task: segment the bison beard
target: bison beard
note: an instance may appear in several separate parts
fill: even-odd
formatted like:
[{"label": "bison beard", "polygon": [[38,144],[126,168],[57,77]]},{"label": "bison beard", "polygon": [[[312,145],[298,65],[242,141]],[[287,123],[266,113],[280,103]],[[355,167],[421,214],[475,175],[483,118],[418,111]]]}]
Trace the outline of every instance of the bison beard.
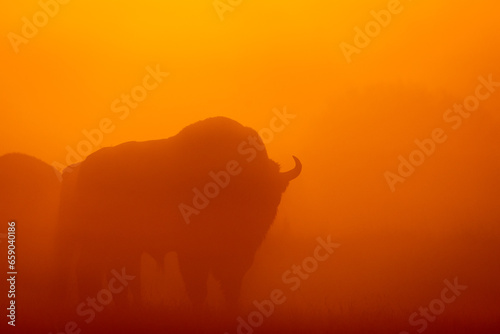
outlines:
[{"label": "bison beard", "polygon": [[[164,255],[171,251],[177,252],[180,270],[187,292],[193,303],[198,305],[205,301],[209,271],[217,279],[228,302],[232,304],[237,302],[243,277],[252,264],[254,255],[275,217],[281,197],[289,182],[301,173],[301,164],[295,157],[296,167],[289,172],[280,173],[278,164],[268,158],[266,150],[256,150],[256,157],[249,164],[238,151],[238,146],[250,136],[258,136],[255,131],[227,118],[217,117],[198,122],[185,128],[175,136],[167,139],[143,142],[129,142],[110,148],[104,148],[92,154],[78,166],[63,176],[62,198],[59,227],[59,249],[62,277],[68,277],[70,272],[76,269],[77,285],[81,296],[93,295],[102,288],[101,282],[110,269],[123,268],[137,277],[130,285],[136,304],[140,303],[140,259],[143,252],[149,253],[162,265]],[[178,207],[182,203],[192,203],[193,189],[209,183],[214,172],[225,170],[230,161],[236,161],[243,168],[200,214],[191,216],[187,225]]]}]

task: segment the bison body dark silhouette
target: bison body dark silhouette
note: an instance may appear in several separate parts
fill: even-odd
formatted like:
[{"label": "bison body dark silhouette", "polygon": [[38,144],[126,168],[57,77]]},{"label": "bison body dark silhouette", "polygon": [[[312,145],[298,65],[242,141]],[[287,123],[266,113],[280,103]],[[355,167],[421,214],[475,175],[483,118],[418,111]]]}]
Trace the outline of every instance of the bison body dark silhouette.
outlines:
[{"label": "bison body dark silhouette", "polygon": [[[8,244],[15,253],[8,255],[15,256],[14,268],[3,267],[11,272],[17,272],[15,299],[18,318],[25,319],[32,319],[41,326],[46,319],[47,311],[50,307],[51,296],[47,288],[52,280],[55,267],[54,258],[55,252],[54,245],[55,241],[54,234],[56,225],[59,202],[60,185],[60,175],[53,167],[38,159],[21,153],[10,153],[0,157],[0,220],[2,224],[2,234],[0,238],[0,246],[3,256],[7,254],[7,222],[15,222],[15,240]],[[28,321],[18,321],[15,327],[24,330],[30,325]],[[0,284],[1,290],[8,293],[7,279],[2,279]],[[8,300],[5,295],[0,304],[5,307]]]},{"label": "bison body dark silhouette", "polygon": [[235,303],[238,298],[243,277],[252,264],[254,255],[275,217],[282,194],[291,180],[300,174],[302,164],[296,159],[296,167],[289,172],[280,173],[278,164],[269,159],[257,132],[230,119],[219,117],[201,121],[187,127],[171,138],[144,142],[129,142],[110,148],[104,148],[92,154],[78,166],[70,168],[63,176],[63,197],[61,212],[61,252],[66,258],[63,262],[69,263],[74,255],[79,252],[76,268],[79,289],[83,296],[95,294],[101,287],[106,274],[112,269],[125,268],[126,273],[136,277],[130,284],[137,296],[140,284],[140,257],[143,252],[150,253],[160,264],[166,252],[177,251],[180,269],[189,296],[196,305],[205,300],[209,271],[218,280],[228,302]]}]

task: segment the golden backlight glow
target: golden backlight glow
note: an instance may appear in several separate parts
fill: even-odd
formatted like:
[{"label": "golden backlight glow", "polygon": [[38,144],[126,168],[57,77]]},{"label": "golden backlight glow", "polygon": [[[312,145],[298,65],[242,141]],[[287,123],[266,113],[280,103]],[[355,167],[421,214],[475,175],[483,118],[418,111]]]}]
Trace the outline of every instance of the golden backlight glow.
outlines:
[{"label": "golden backlight glow", "polygon": [[[177,253],[167,253],[162,273],[157,267],[155,255],[144,253],[141,258],[140,306],[129,292],[124,311],[116,298],[89,322],[74,309],[83,300],[76,290],[78,271],[69,273],[71,307],[54,293],[52,275],[61,276],[60,219],[59,206],[66,194],[55,185],[36,207],[8,204],[12,198],[38,198],[34,191],[25,194],[12,180],[25,172],[0,159],[0,241],[2,261],[6,261],[8,221],[17,221],[19,274],[16,327],[9,325],[4,313],[9,301],[5,282],[1,284],[2,332],[72,333],[63,326],[74,320],[82,333],[147,332],[282,333],[492,333],[500,332],[500,145],[500,3],[491,0],[461,1],[400,0],[312,1],[213,0],[171,1],[21,0],[3,3],[0,18],[0,156],[16,151],[36,158],[60,171],[102,149],[128,142],[170,138],[197,121],[223,115],[257,131],[266,145],[268,156],[279,164],[282,172],[294,169],[294,155],[303,163],[300,176],[291,181],[284,193],[273,225],[269,228],[242,283],[237,307],[227,307],[223,285],[214,274],[208,278],[208,298],[198,310],[181,275]],[[103,158],[103,165],[83,164],[79,180],[109,180],[102,168],[114,163]],[[22,305],[46,297],[45,310]],[[67,229],[76,235],[78,215],[75,210]],[[256,304],[269,299],[273,308],[263,311]],[[104,243],[110,248],[120,249],[119,243],[111,238]],[[230,230],[210,232],[231,239]],[[204,156],[204,152],[184,152],[188,155]],[[80,196],[94,196],[87,188]],[[40,251],[40,263],[33,260]]]}]

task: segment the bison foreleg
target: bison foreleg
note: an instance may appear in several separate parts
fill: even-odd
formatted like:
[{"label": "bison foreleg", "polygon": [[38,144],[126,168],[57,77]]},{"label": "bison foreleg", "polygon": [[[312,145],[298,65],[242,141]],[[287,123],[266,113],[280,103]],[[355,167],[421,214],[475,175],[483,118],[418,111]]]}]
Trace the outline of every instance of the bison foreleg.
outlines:
[{"label": "bison foreleg", "polygon": [[186,289],[188,296],[194,305],[195,309],[200,310],[202,307],[207,295],[207,283],[209,271],[209,265],[208,261],[200,258],[188,255],[182,252],[179,252],[178,259],[180,270]]}]

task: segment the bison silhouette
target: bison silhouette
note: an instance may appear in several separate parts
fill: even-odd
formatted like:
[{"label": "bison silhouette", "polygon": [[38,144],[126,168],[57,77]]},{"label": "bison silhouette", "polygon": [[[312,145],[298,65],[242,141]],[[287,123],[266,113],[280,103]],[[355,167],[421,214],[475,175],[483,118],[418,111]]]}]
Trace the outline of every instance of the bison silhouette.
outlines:
[{"label": "bison silhouette", "polygon": [[[61,264],[74,263],[78,289],[82,297],[93,295],[100,290],[111,270],[121,270],[134,279],[129,282],[136,303],[140,302],[140,259],[143,252],[149,253],[161,264],[166,253],[177,252],[180,270],[188,295],[195,305],[201,305],[206,298],[208,273],[218,280],[228,303],[237,304],[243,277],[252,264],[256,251],[273,221],[282,195],[289,183],[301,174],[302,164],[294,156],[296,167],[288,172],[280,172],[279,164],[269,159],[264,145],[256,131],[228,118],[216,117],[197,122],[186,127],[175,136],[165,139],[140,142],[127,142],[114,147],[100,149],[86,158],[81,164],[68,168],[64,173],[59,227]],[[71,269],[67,266],[66,277]]]},{"label": "bison silhouette", "polygon": [[[59,173],[49,165],[34,157],[18,153],[10,153],[0,157],[0,221],[2,225],[2,232],[7,232],[7,222],[15,222],[15,242],[11,239],[10,247],[15,246],[14,253],[8,255],[15,256],[15,263],[13,268],[2,267],[11,272],[17,272],[15,299],[17,317],[23,319],[30,319],[41,326],[46,319],[47,311],[50,307],[51,296],[47,288],[52,280],[55,267],[54,258],[55,251],[54,246],[55,240],[54,235],[57,219],[61,183]],[[0,247],[2,251],[2,256],[6,255],[8,239],[5,233],[0,239]],[[15,327],[25,331],[29,325],[29,321],[18,321]],[[1,290],[5,292],[9,291],[5,277],[0,284]],[[5,296],[0,304],[5,307],[4,302],[9,302]]]}]

